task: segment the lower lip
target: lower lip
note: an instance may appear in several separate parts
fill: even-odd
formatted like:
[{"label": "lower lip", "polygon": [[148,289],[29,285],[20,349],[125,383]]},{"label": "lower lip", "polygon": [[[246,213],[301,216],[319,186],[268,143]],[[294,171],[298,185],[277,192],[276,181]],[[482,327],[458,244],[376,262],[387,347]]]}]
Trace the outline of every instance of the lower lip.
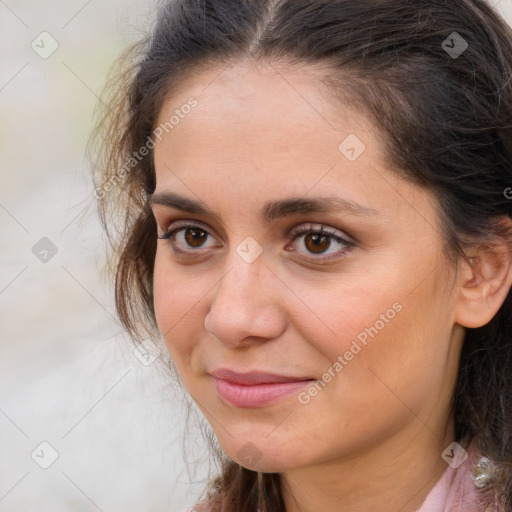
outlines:
[{"label": "lower lip", "polygon": [[273,383],[250,385],[243,385],[220,379],[214,378],[217,391],[222,398],[231,404],[237,407],[261,407],[270,404],[295,392],[302,388],[313,380],[285,382],[281,383]]}]

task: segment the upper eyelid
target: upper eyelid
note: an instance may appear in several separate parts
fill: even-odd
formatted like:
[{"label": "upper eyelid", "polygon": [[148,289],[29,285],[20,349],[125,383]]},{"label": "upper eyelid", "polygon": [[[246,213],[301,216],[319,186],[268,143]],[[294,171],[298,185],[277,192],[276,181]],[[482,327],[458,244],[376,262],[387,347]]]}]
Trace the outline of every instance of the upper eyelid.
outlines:
[{"label": "upper eyelid", "polygon": [[355,240],[343,230],[328,225],[324,223],[319,223],[305,222],[298,225],[288,230],[287,235],[290,236],[295,235],[299,236],[308,232],[308,231],[321,233],[326,234],[332,236],[336,236],[340,238],[346,239],[347,242],[356,244]]},{"label": "upper eyelid", "polygon": [[[302,235],[304,231],[316,231],[325,233],[331,235],[336,235],[337,232],[341,238],[347,238],[347,241],[352,241],[352,238],[342,230],[321,222],[304,221],[286,230],[286,236],[298,235]],[[180,219],[169,222],[169,226],[163,229],[162,230],[165,234],[181,228],[185,229],[188,227],[200,227],[210,234],[213,229],[214,234],[217,232],[207,224],[195,219]],[[172,225],[177,224],[176,227]]]},{"label": "upper eyelid", "polygon": [[[294,226],[286,231],[286,236],[294,240],[310,232],[322,233],[328,235],[333,238],[338,238],[337,243],[343,243],[349,248],[353,248],[359,244],[343,231],[339,229],[322,223],[303,222]],[[199,227],[218,240],[217,236],[211,233],[211,228],[200,221],[188,219],[180,219],[175,221],[171,222],[169,226],[159,238],[168,235],[173,232],[179,232],[188,228]],[[192,248],[190,252],[196,252]],[[225,244],[220,242],[222,247]]]},{"label": "upper eyelid", "polygon": [[165,233],[167,233],[176,229],[191,227],[195,227],[196,226],[207,231],[211,234],[212,229],[216,234],[216,231],[207,224],[197,220],[189,219],[177,219],[179,220],[174,220],[170,222],[166,222],[165,225],[169,225],[161,230]]}]

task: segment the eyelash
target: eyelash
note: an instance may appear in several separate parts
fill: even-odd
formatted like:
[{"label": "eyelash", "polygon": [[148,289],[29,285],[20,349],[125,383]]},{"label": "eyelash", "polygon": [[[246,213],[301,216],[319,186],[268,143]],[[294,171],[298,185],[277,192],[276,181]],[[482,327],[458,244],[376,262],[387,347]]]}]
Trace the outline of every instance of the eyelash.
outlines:
[{"label": "eyelash", "polygon": [[[308,234],[326,236],[331,240],[346,246],[346,248],[336,254],[340,257],[344,255],[357,245],[355,242],[344,238],[338,235],[321,224],[319,229],[312,224],[305,224],[297,227],[291,230],[288,236],[292,238],[292,242],[303,235]],[[182,221],[178,221],[172,225],[175,226],[156,238],[163,240],[170,240],[170,244],[176,253],[183,254],[197,252],[201,249],[184,250],[176,248],[175,241],[175,235],[179,232],[188,229],[194,229],[202,231],[211,236],[207,229],[201,225],[196,223],[190,223]],[[313,256],[310,258],[305,258],[317,261],[321,260],[334,259],[331,257],[317,257]]]}]

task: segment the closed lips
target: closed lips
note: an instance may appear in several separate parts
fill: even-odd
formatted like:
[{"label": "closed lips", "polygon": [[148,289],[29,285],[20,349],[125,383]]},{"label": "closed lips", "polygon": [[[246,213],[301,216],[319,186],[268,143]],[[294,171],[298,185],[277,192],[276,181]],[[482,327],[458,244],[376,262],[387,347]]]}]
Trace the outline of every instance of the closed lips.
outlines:
[{"label": "closed lips", "polygon": [[239,373],[226,369],[219,369],[213,371],[210,373],[213,377],[241,385],[251,385],[292,382],[314,380],[312,377],[302,376],[295,377],[257,371],[243,373]]}]

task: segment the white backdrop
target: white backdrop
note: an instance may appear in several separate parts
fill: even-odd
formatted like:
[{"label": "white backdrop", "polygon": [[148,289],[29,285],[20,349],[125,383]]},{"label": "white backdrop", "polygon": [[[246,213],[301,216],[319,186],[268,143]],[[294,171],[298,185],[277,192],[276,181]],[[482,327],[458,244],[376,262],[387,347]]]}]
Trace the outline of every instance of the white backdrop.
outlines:
[{"label": "white backdrop", "polygon": [[[148,25],[153,5],[152,0],[31,0],[0,0],[0,417],[0,512],[88,511],[117,512],[177,512],[193,504],[205,481],[205,464],[199,465],[198,474],[188,474],[182,453],[183,413],[180,396],[166,375],[164,356],[151,363],[139,357],[116,321],[111,292],[98,274],[103,264],[104,245],[94,203],[88,165],[84,159],[85,148],[92,126],[92,114],[107,73],[116,55]],[[205,459],[206,450],[200,436],[189,433],[191,455]],[[512,0],[493,0],[501,12],[512,22]]]}]

